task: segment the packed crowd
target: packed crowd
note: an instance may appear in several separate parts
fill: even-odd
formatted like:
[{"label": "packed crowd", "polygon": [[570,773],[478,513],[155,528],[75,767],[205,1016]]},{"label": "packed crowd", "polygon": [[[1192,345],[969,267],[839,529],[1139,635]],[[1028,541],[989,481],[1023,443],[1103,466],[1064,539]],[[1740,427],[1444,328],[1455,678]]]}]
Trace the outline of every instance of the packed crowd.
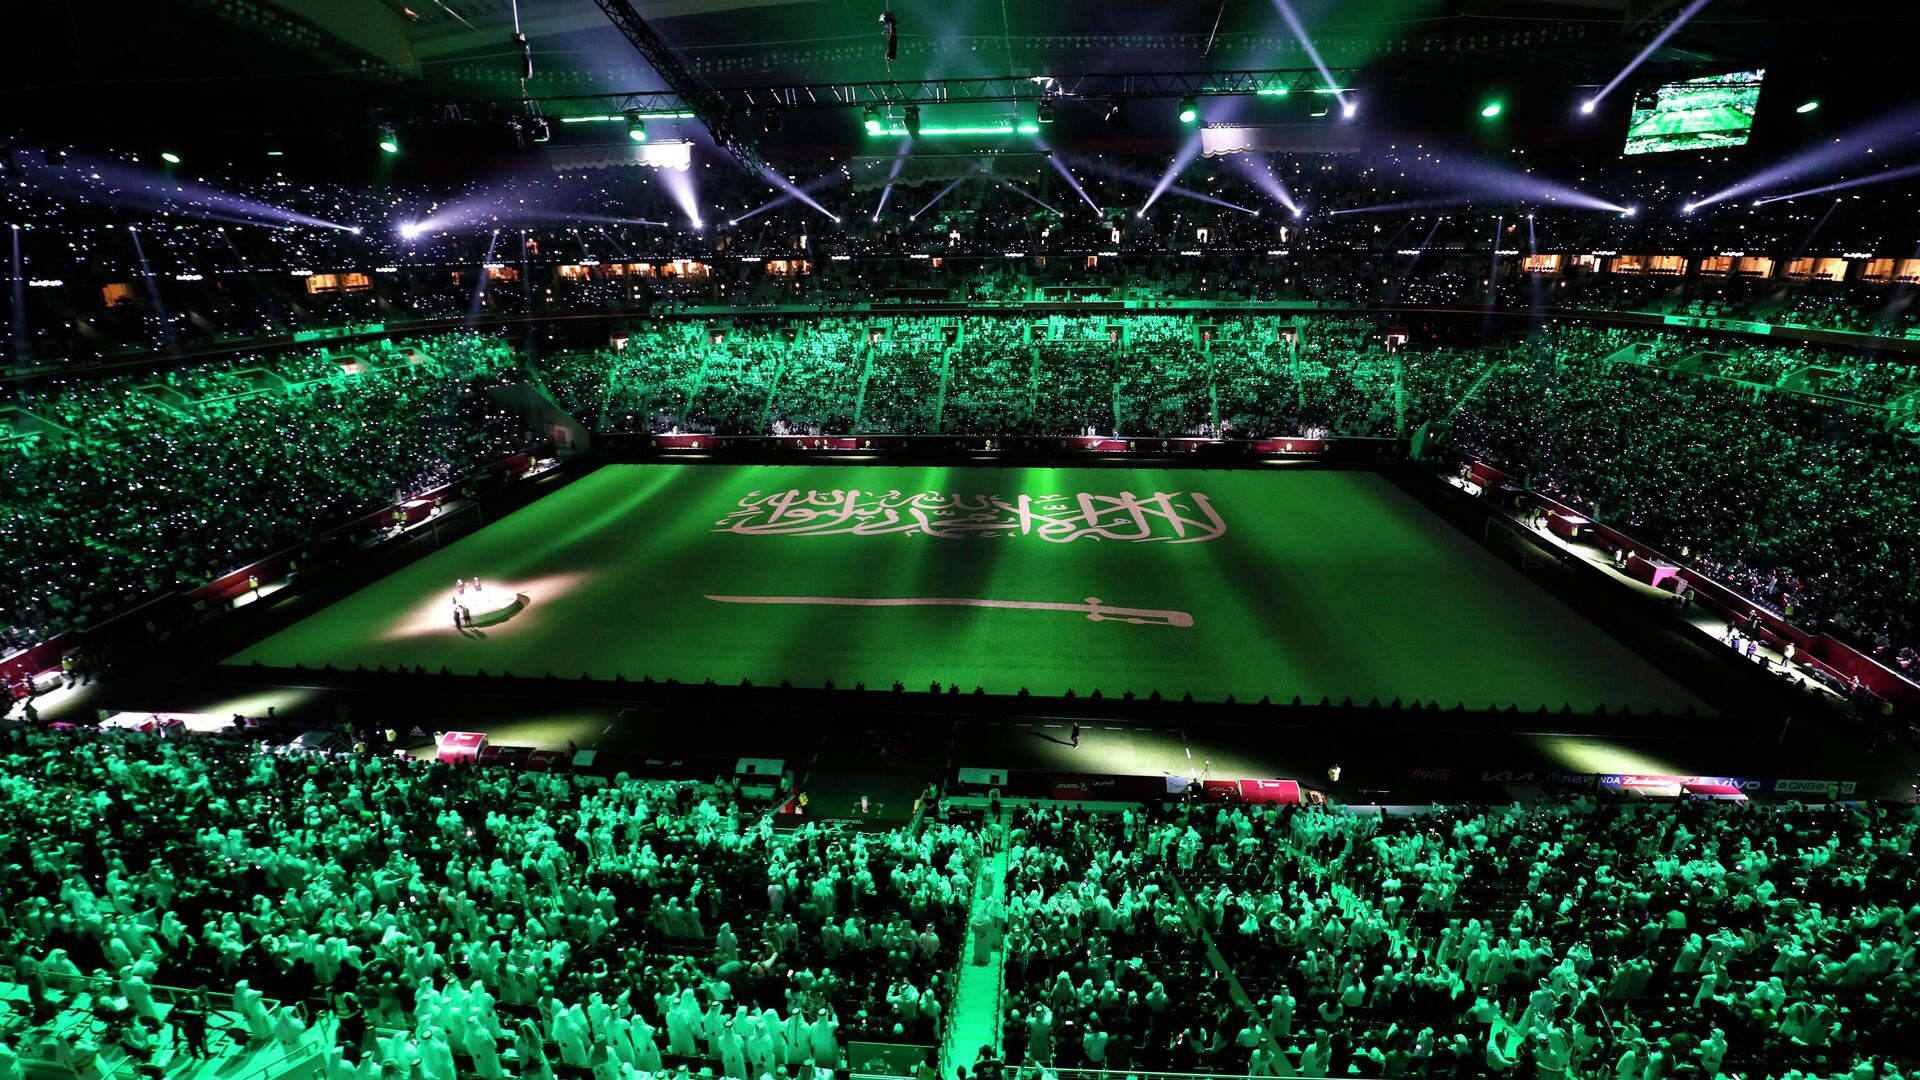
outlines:
[{"label": "packed crowd", "polygon": [[[807,1067],[844,1068],[850,1040],[935,1045],[940,1037],[976,870],[975,834],[950,824],[866,834],[813,825],[775,832],[765,804],[748,803],[734,786],[447,767],[403,758],[278,756],[223,739],[87,738],[16,728],[0,737],[0,861],[8,919],[1,959],[27,991],[35,1025],[51,1018],[72,978],[93,978],[98,1020],[89,1037],[42,1025],[27,1036],[26,1057],[71,1062],[113,1044],[143,1063],[164,1065],[207,1053],[208,1015],[235,1045],[321,1043],[328,1080],[418,1075],[431,1080],[553,1077],[555,1065],[619,1077],[684,1067],[738,1078],[810,1075]],[[155,987],[201,988],[168,1006]]]},{"label": "packed crowd", "polygon": [[[1920,447],[1913,421],[1803,395],[1761,392],[1740,383],[1686,375],[1703,364],[1700,346],[1623,331],[1568,326],[1501,357],[1495,370],[1445,418],[1447,441],[1520,472],[1532,487],[1556,495],[1730,584],[1756,602],[1802,623],[1835,625],[1889,665],[1920,675],[1920,591]],[[1748,346],[1726,354],[1749,370],[1782,371],[1806,362],[1797,349],[1769,350]],[[1860,371],[1875,371],[1884,363],[1870,356],[1858,361]],[[1622,350],[1640,346],[1637,362],[1621,362]],[[1823,355],[1820,363],[1839,371],[1844,361]]]},{"label": "packed crowd", "polygon": [[4,400],[18,410],[0,437],[0,645],[23,644],[116,615],[152,596],[207,581],[411,493],[427,490],[522,449],[532,441],[523,416],[488,399],[482,383],[514,364],[511,351],[498,342],[466,335],[360,349],[351,368],[321,353],[177,367],[157,376],[133,375],[27,383]]},{"label": "packed crowd", "polygon": [[598,348],[546,347],[524,356],[493,339],[457,334],[368,349],[361,375],[315,354],[181,366],[152,381],[128,377],[31,382],[8,401],[23,411],[0,443],[7,474],[0,542],[21,555],[0,571],[6,640],[35,640],[301,539],[308,530],[499,457],[527,438],[523,423],[492,405],[477,380],[529,376],[588,427],[605,432],[1213,437],[1399,436],[1438,441],[1487,457],[1806,625],[1832,625],[1889,664],[1918,674],[1920,502],[1920,419],[1905,405],[1920,388],[1914,364],[1874,352],[1716,335],[1557,324],[1528,342],[1455,347],[1425,328],[1415,346],[1385,336],[1397,322],[1322,313],[1274,316],[1135,313],[653,320]]},{"label": "packed crowd", "polygon": [[1319,1077],[1754,1077],[1900,1078],[1920,1067],[1914,897],[1920,884],[1913,848],[1920,824],[1916,811],[1685,804],[1677,808],[1601,806],[1582,797],[1530,808],[1439,808],[1410,816],[1238,806],[1102,816],[1045,806],[1016,813],[1011,834],[1005,1057],[1009,1065]]},{"label": "packed crowd", "polygon": [[[796,199],[767,209],[765,183],[719,164],[697,170],[702,220],[691,219],[653,169],[515,172],[449,189],[354,187],[270,170],[222,176],[196,161],[193,180],[138,154],[73,155],[57,165],[22,153],[16,183],[0,189],[0,225],[11,225],[22,283],[3,348],[9,363],[58,367],[118,354],[272,337],[354,323],[587,309],[644,311],[684,299],[740,305],[877,299],[899,289],[939,286],[957,299],[1006,300],[1061,295],[1313,300],[1324,303],[1543,306],[1662,312],[1904,336],[1920,335],[1913,285],[1916,265],[1884,232],[1898,189],[1842,206],[1821,232],[1826,249],[1888,255],[1871,263],[1847,259],[1846,280],[1827,280],[1787,256],[1805,247],[1792,215],[1563,214],[1539,207],[1542,251],[1676,252],[1693,260],[1729,244],[1775,258],[1760,281],[1723,270],[1676,276],[1579,268],[1544,276],[1521,272],[1521,234],[1486,228],[1509,204],[1481,205],[1446,181],[1453,154],[1433,147],[1387,147],[1318,161],[1231,157],[1195,161],[1169,196],[1139,216],[1130,211],[1165,164],[1097,154],[1072,160],[1075,190],[1037,154],[1004,155],[995,174],[970,177],[929,205],[948,177],[907,171],[885,212],[867,161],[799,160],[783,163],[791,174],[833,181],[817,191],[832,218]],[[1699,177],[1664,175],[1641,159],[1627,165],[1540,160],[1529,171],[1569,170],[1650,211]],[[1358,211],[1412,200],[1434,206],[1433,213],[1383,217]],[[1182,191],[1207,192],[1211,203],[1179,197]],[[1298,217],[1271,194],[1283,188]],[[687,277],[660,268],[698,265]],[[1081,193],[1105,212],[1085,213]],[[1257,217],[1226,205],[1265,208]]]},{"label": "packed crowd", "polygon": [[1355,319],[1210,318],[1132,313],[1124,317],[939,317],[664,324],[609,348],[557,352],[532,361],[533,372],[562,405],[599,430],[739,434],[960,434],[1151,437],[1393,433],[1399,422],[1391,393],[1399,365],[1370,346],[1371,325]]},{"label": "packed crowd", "polygon": [[1459,347],[1430,341],[1411,348],[1387,341],[1376,320],[1331,316],[1136,315],[889,317],[667,325],[632,337],[623,349],[556,353],[531,365],[561,403],[605,431],[830,434],[861,433],[1270,437],[1420,434],[1487,457],[1806,625],[1831,624],[1896,668],[1920,675],[1920,600],[1913,583],[1920,580],[1920,417],[1900,407],[1920,386],[1913,364],[1869,351],[1561,323],[1527,343]]}]

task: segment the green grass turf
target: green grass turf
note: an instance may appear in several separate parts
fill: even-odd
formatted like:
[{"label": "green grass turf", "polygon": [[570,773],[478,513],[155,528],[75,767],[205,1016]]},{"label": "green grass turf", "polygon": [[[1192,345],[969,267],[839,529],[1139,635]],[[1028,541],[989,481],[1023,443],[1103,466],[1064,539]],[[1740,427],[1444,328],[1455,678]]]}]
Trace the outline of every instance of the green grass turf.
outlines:
[{"label": "green grass turf", "polygon": [[[1679,709],[1700,703],[1681,687],[1372,473],[817,466],[610,465],[229,658],[233,664],[415,667],[538,676],[739,681],[907,687],[922,692],[932,680],[998,693],[1151,692],[1210,700],[1438,700],[1445,704]],[[747,535],[713,530],[746,494],[793,489],[1002,494],[1204,492],[1227,527],[1220,539],[1190,544],[1083,539],[1058,544],[1037,536]],[[1193,626],[1135,625],[1069,612],[942,607],[740,606],[710,602],[704,594],[970,598],[1073,603],[1097,596],[1108,605],[1190,612]],[[529,596],[528,608],[475,638],[453,630],[449,596],[454,578],[478,576]]]}]

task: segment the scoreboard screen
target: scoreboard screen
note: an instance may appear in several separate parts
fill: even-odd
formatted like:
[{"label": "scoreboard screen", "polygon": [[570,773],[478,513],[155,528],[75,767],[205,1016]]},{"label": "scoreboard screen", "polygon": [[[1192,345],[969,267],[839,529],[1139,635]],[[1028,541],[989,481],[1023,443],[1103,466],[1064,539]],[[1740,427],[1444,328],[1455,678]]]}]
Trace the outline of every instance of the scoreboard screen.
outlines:
[{"label": "scoreboard screen", "polygon": [[1635,99],[1624,151],[1625,155],[1724,148],[1747,144],[1765,72],[1760,69],[1670,83],[1641,93]]}]

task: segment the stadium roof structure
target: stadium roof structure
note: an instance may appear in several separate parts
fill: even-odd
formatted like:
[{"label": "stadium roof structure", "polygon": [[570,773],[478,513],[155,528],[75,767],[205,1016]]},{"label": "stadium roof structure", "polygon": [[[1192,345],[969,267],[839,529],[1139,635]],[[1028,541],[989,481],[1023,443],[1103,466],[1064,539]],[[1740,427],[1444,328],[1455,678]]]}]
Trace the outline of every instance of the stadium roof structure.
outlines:
[{"label": "stadium roof structure", "polygon": [[[954,124],[978,120],[941,102],[946,82],[1041,81],[1060,87],[1147,73],[1182,77],[1206,94],[1205,75],[1234,72],[1325,72],[1321,82],[1350,82],[1365,102],[1355,121],[1439,135],[1475,129],[1490,93],[1503,99],[1502,130],[1560,134],[1579,91],[1604,85],[1681,14],[1681,0],[1165,0],[1096,4],[1043,4],[990,0],[631,0],[631,9],[659,39],[679,72],[661,70],[608,17],[613,0],[175,0],[114,10],[111,18],[73,19],[64,5],[41,5],[9,20],[19,56],[0,77],[0,112],[15,127],[0,137],[201,138],[212,144],[269,131],[350,141],[383,118],[491,119],[489,110],[516,103],[523,113],[564,114],[566,102],[648,95],[671,111],[689,111],[685,87],[712,91],[728,102],[740,129],[769,154],[844,150],[861,142],[860,120],[819,88],[925,85],[922,107],[949,111]],[[1839,12],[1791,0],[1713,0],[1649,55],[1636,83],[1759,67],[1791,97],[1805,84],[1827,103],[1819,120],[1886,98],[1860,78],[1920,30],[1920,10],[1904,0],[1863,0]],[[1148,95],[1104,88],[1059,108],[1060,133],[1117,141],[1178,138],[1173,103],[1145,110],[1124,130],[1106,122],[1110,98]],[[1228,98],[1200,109],[1200,122],[1253,122],[1306,104],[1275,94]],[[1619,143],[1618,123],[1586,125],[1596,150]],[[1622,92],[1610,103],[1623,111],[1633,95]]]}]

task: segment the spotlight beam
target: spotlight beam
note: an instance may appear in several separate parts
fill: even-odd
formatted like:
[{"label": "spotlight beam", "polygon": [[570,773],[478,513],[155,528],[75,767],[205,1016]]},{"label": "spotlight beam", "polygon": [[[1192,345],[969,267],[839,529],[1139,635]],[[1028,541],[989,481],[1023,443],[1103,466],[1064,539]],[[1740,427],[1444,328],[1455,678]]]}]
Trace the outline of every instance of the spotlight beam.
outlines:
[{"label": "spotlight beam", "polygon": [[[841,220],[839,216],[828,210],[811,196],[805,187],[796,186],[772,170],[767,169],[762,171],[761,175],[767,182],[837,223]],[[807,187],[823,187],[830,183],[829,178],[823,177],[810,183]]]},{"label": "spotlight beam", "polygon": [[1144,217],[1147,211],[1172,185],[1173,181],[1199,154],[1201,147],[1201,136],[1196,133],[1189,136],[1164,173],[1141,208],[1136,212],[1136,216]]},{"label": "spotlight beam", "polygon": [[1437,181],[1455,189],[1454,193],[1394,203],[1329,211],[1333,215],[1447,207],[1470,207],[1478,203],[1501,207],[1522,206],[1551,206],[1561,209],[1577,209],[1626,214],[1630,208],[1577,190],[1544,176],[1509,169],[1484,161],[1450,155],[1435,158],[1433,176]]},{"label": "spotlight beam", "polygon": [[1825,226],[1842,200],[1835,200],[1828,205],[1826,210],[1802,239],[1793,256],[1796,260],[1803,256],[1811,246],[1813,241]]},{"label": "spotlight beam", "polygon": [[1614,90],[1653,54],[1659,50],[1669,38],[1707,4],[1708,0],[1693,0],[1665,27],[1619,72],[1592,97],[1582,104],[1582,112],[1592,112],[1604,98]]},{"label": "spotlight beam", "polygon": [[1744,198],[1765,189],[1801,182],[1857,164],[1871,151],[1885,152],[1912,144],[1920,130],[1920,107],[1908,106],[1862,125],[1812,149],[1771,165],[1722,190],[1692,201],[1689,205],[1697,209],[1731,199]]},{"label": "spotlight beam", "polygon": [[665,170],[661,179],[676,204],[696,231],[704,228],[704,223],[701,215],[692,175],[674,170]]},{"label": "spotlight beam", "polygon": [[729,221],[729,225],[737,225],[764,212],[795,201],[794,197],[789,194],[784,194],[751,210],[736,216]]},{"label": "spotlight beam", "polygon": [[353,233],[358,228],[232,194],[202,183],[183,181],[105,160],[72,161],[74,168],[54,169],[28,159],[19,166],[22,182],[55,198],[76,198],[134,209],[165,212],[202,220],[257,225],[297,225]]},{"label": "spotlight beam", "polygon": [[1282,181],[1269,170],[1263,171],[1258,166],[1258,162],[1247,153],[1233,154],[1229,160],[1248,182],[1258,188],[1277,203],[1296,215],[1300,212],[1300,207]]},{"label": "spotlight beam", "polygon": [[1351,116],[1351,106],[1345,92],[1331,72],[1288,0],[1274,0],[1275,5],[1283,19],[1298,40],[1340,105],[1344,116]]},{"label": "spotlight beam", "polygon": [[1465,197],[1434,197],[1360,207],[1343,208],[1327,211],[1328,216],[1356,215],[1461,206],[1469,204],[1470,200]]},{"label": "spotlight beam", "polygon": [[1054,169],[1065,179],[1068,184],[1087,204],[1097,216],[1102,213],[1101,208],[1094,202],[1064,163],[1055,154],[1048,152],[1047,159]]},{"label": "spotlight beam", "polygon": [[1168,188],[1168,194],[1256,216],[1260,213],[1252,208],[1237,204],[1210,195],[1175,185]]},{"label": "spotlight beam", "polygon": [[1863,187],[1913,176],[1920,175],[1920,164],[1916,164],[1887,170],[1883,172],[1866,176],[1852,178],[1793,193],[1756,199],[1751,205],[1759,206],[1811,196]]},{"label": "spotlight beam", "polygon": [[1064,216],[1054,207],[1029,192],[1010,182],[1002,181],[1000,185],[1006,188],[1059,216]]},{"label": "spotlight beam", "polygon": [[930,200],[910,217],[916,220],[953,191],[966,177],[958,177],[951,181]]}]

